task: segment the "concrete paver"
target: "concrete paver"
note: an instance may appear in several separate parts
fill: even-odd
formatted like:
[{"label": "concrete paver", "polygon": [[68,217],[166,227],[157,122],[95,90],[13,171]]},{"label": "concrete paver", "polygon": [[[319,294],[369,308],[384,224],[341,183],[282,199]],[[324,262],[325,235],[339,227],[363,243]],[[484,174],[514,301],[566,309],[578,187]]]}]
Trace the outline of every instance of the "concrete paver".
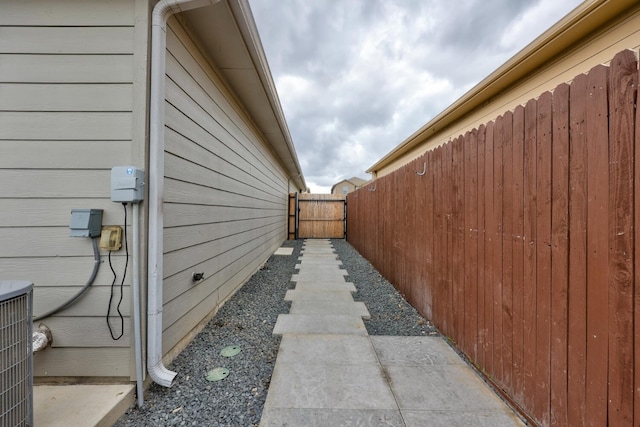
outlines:
[{"label": "concrete paver", "polygon": [[288,256],[293,254],[293,248],[281,247],[280,246],[274,253],[274,255],[281,255]]},{"label": "concrete paver", "polygon": [[292,301],[290,313],[278,317],[273,333],[283,335],[260,425],[265,427],[290,425],[321,426],[487,426],[505,427],[524,425],[511,409],[496,395],[441,337],[402,337],[368,336],[362,319],[370,315],[365,305],[354,301],[352,293],[357,292],[353,284],[346,282],[347,270],[337,271],[337,260],[329,240],[306,240],[297,270],[291,280],[296,282],[296,288],[287,292],[285,299]]},{"label": "concrete paver", "polygon": [[312,273],[302,272],[298,274],[293,274],[291,280],[291,281],[295,282],[302,281],[311,281],[315,280],[322,281],[345,280],[345,277],[347,274],[345,269],[340,272]]},{"label": "concrete paver", "polygon": [[312,258],[302,260],[296,265],[296,269],[299,269],[300,266],[315,265],[313,264],[320,265],[336,265],[341,266],[343,265],[341,261],[325,257],[321,257],[323,258],[319,258],[311,259]]},{"label": "concrete paver", "polygon": [[354,315],[298,314],[286,314],[279,316],[274,327],[273,334],[277,335],[288,334],[308,333],[315,334],[321,334],[368,335],[361,316]]},{"label": "concrete paver", "polygon": [[331,260],[336,260],[338,259],[337,254],[333,253],[310,253],[299,256],[298,261],[304,261],[306,262],[312,260],[324,260],[322,261]]},{"label": "concrete paver", "polygon": [[293,335],[283,335],[278,354],[278,363],[323,364],[331,365],[342,364],[374,363],[378,360],[368,337],[360,336],[305,334],[297,334]]},{"label": "concrete paver", "polygon": [[333,281],[301,281],[296,283],[296,290],[298,291],[302,290],[315,291],[335,291],[339,290],[343,291],[356,292],[356,289],[354,284],[350,282],[346,282],[342,281],[341,282]]},{"label": "concrete paver", "polygon": [[370,313],[363,302],[335,301],[319,301],[307,299],[299,301],[295,300],[292,303],[290,310],[290,314],[315,314],[338,315],[344,315],[360,317],[364,319],[370,319]]},{"label": "concrete paver", "polygon": [[260,426],[338,426],[342,427],[371,426],[405,426],[402,417],[398,410],[361,409],[341,409],[325,408],[319,409],[297,408],[276,408],[265,405]]},{"label": "concrete paver", "polygon": [[304,290],[288,289],[283,300],[287,301],[314,300],[315,301],[353,301],[351,290],[346,288],[343,290],[316,290],[308,289]]},{"label": "concrete paver", "polygon": [[371,336],[370,339],[378,356],[380,363],[384,366],[418,366],[441,365],[467,365],[443,339],[439,337],[431,337],[417,336],[413,337],[391,336]]}]

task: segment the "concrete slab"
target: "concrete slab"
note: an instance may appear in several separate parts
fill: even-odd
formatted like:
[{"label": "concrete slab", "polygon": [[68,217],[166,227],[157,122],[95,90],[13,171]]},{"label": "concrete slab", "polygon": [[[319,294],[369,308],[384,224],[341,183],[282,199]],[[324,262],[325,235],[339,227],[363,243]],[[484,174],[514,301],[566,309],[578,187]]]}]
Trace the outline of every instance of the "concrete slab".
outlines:
[{"label": "concrete slab", "polygon": [[333,264],[296,264],[295,268],[300,272],[298,274],[304,273],[319,274],[329,273],[331,274],[335,273],[339,274],[344,275],[348,274],[346,269],[342,269],[339,265]]},{"label": "concrete slab", "polygon": [[524,426],[524,423],[512,412],[484,410],[468,411],[402,411],[402,416],[406,427],[425,427],[423,426],[436,427],[464,426],[483,427],[511,427]]},{"label": "concrete slab", "polygon": [[308,334],[288,334],[283,336],[278,353],[276,363],[323,364],[327,365],[344,364],[376,363],[377,359],[372,345],[368,337],[364,336],[350,335]]},{"label": "concrete slab", "polygon": [[401,412],[406,409],[424,411],[434,410],[457,411],[482,411],[487,410],[510,411],[506,406],[485,383],[481,381],[470,367],[459,365],[421,366],[385,366],[384,368],[399,407]]},{"label": "concrete slab", "polygon": [[302,272],[298,274],[293,274],[290,280],[294,282],[303,281],[314,281],[318,280],[327,281],[337,281],[341,280],[346,281],[345,277],[347,274],[346,270],[340,270],[345,273],[329,272],[322,272],[312,273]]},{"label": "concrete slab", "polygon": [[300,262],[295,265],[296,269],[300,270],[302,268],[310,270],[321,270],[325,268],[331,270],[336,270],[347,271],[341,265],[336,262],[338,260],[331,259],[333,260],[320,260],[321,262]]},{"label": "concrete slab", "polygon": [[368,427],[391,426],[405,426],[399,411],[395,410],[359,409],[304,409],[282,408],[273,408],[265,407],[260,424],[261,427],[304,426],[349,426]]},{"label": "concrete slab", "polygon": [[370,319],[370,313],[363,302],[337,301],[296,300],[293,300],[289,313],[292,314],[308,314],[312,315],[316,314],[329,315],[340,315],[359,316],[365,319]]},{"label": "concrete slab", "polygon": [[325,257],[313,259],[307,258],[301,260],[296,264],[296,268],[302,265],[304,266],[309,265],[334,265],[341,266],[343,265],[341,261],[337,259],[332,259]]},{"label": "concrete slab", "polygon": [[326,291],[341,291],[356,292],[357,290],[352,282],[326,281],[300,281],[295,283],[295,290]]},{"label": "concrete slab", "polygon": [[328,249],[302,249],[300,253],[302,255],[300,256],[309,255],[333,255],[337,256],[333,250],[333,249],[326,248]]},{"label": "concrete slab", "polygon": [[293,253],[293,248],[279,247],[274,253],[274,255],[292,255]]},{"label": "concrete slab", "polygon": [[353,298],[351,292],[347,290],[333,290],[329,291],[325,290],[303,290],[291,289],[286,291],[284,299],[286,301],[293,301],[310,300],[319,302],[324,301],[338,302],[343,301],[353,302]]},{"label": "concrete slab", "polygon": [[393,336],[371,336],[371,341],[382,365],[409,366],[450,365],[465,365],[465,363],[445,341],[443,338],[435,336],[431,337],[427,337],[417,336],[413,337]]},{"label": "concrete slab", "polygon": [[34,424],[39,427],[100,426],[111,426],[134,404],[135,384],[116,384],[82,385],[36,385],[33,390],[34,406]]},{"label": "concrete slab", "polygon": [[273,332],[274,335],[291,334],[329,334],[352,335],[368,335],[361,316],[339,315],[322,315],[282,314],[278,316]]},{"label": "concrete slab", "polygon": [[298,261],[309,260],[326,260],[328,259],[333,260],[337,260],[338,258],[336,254],[316,254],[318,253],[313,254],[307,253],[309,254],[305,254],[298,257]]},{"label": "concrete slab", "polygon": [[353,365],[302,364],[276,363],[271,380],[265,406],[271,409],[278,408],[309,409],[313,408],[342,409],[374,409],[397,410],[395,400],[387,384],[380,365],[376,363]]}]

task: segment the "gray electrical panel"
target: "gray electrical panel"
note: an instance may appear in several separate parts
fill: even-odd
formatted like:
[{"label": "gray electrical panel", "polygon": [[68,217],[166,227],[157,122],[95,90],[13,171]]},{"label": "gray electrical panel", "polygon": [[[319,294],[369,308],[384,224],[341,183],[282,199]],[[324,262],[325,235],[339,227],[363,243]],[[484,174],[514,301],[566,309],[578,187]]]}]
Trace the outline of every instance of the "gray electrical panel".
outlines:
[{"label": "gray electrical panel", "polygon": [[138,203],[144,199],[144,171],[139,168],[131,166],[118,166],[111,169],[111,200],[114,202],[127,202]]},{"label": "gray electrical panel", "polygon": [[72,209],[71,213],[70,232],[71,237],[95,237],[100,236],[101,232],[103,209]]}]

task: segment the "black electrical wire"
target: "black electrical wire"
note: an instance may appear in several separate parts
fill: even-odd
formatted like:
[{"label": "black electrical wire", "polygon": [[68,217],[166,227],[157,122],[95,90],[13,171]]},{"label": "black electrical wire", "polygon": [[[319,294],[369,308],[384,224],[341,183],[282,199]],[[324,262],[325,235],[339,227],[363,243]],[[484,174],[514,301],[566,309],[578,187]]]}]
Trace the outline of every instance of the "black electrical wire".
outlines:
[{"label": "black electrical wire", "polygon": [[66,302],[44,314],[34,317],[33,320],[34,322],[50,316],[66,308],[72,304],[82,296],[83,296],[90,286],[94,281],[97,275],[99,269],[100,263],[100,256],[98,243],[100,238],[93,237],[92,241],[94,256],[94,266],[91,274],[89,278],[85,284],[76,295]]},{"label": "black electrical wire", "polygon": [[114,334],[109,321],[113,297],[114,296],[113,292],[117,277],[115,270],[113,268],[111,261],[111,251],[109,251],[109,264],[114,277],[111,286],[111,291],[106,320],[111,336],[113,340],[119,340],[124,334],[124,318],[120,310],[120,306],[122,302],[124,293],[124,285],[128,264],[129,256],[127,236],[127,203],[122,203],[124,210],[124,231],[125,253],[126,254],[124,271],[120,285],[120,297],[117,306],[117,312],[119,316],[121,325],[120,335],[116,337]]}]

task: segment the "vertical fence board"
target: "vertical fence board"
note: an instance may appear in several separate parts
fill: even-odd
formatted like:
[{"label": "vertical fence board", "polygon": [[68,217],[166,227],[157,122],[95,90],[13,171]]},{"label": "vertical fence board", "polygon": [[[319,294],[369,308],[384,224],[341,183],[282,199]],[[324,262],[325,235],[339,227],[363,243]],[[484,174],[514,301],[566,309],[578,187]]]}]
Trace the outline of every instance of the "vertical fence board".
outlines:
[{"label": "vertical fence board", "polygon": [[381,189],[376,187],[376,196],[380,198],[384,204],[383,216],[384,224],[384,240],[385,244],[382,246],[383,250],[383,263],[384,267],[383,272],[384,276],[388,278],[392,281],[394,280],[394,276],[392,268],[392,264],[394,260],[393,254],[394,238],[394,226],[393,207],[394,201],[393,194],[390,194],[389,188],[390,189],[394,175],[387,175],[382,183]]},{"label": "vertical fence board", "polygon": [[[638,108],[638,102],[640,102],[640,94],[638,90],[636,92],[636,105],[634,135],[635,133],[634,158],[634,233],[634,320],[634,425],[640,425],[640,318],[640,249],[640,212],[640,108]],[[640,84],[640,72],[639,70],[636,79],[636,90]]]},{"label": "vertical fence board", "polygon": [[445,298],[445,291],[446,287],[444,274],[445,266],[445,258],[447,254],[446,247],[446,220],[444,212],[443,180],[444,174],[444,147],[438,147],[435,153],[436,169],[436,175],[441,178],[434,181],[436,204],[436,224],[434,228],[434,236],[435,240],[434,247],[436,276],[434,298],[435,303],[434,308],[434,317],[440,319],[440,329],[442,333],[447,334],[448,328],[447,318],[445,309],[447,302]]},{"label": "vertical fence board", "polygon": [[569,197],[569,273],[568,338],[568,371],[567,375],[568,389],[568,422],[570,426],[585,426],[586,402],[586,271],[587,246],[586,231],[587,215],[586,211],[587,201],[587,166],[586,133],[587,75],[576,76],[570,86],[570,119],[569,152],[569,184],[571,191]]},{"label": "vertical fence board", "polygon": [[406,279],[409,285],[412,304],[418,311],[422,311],[422,294],[424,291],[421,281],[420,266],[424,261],[418,256],[421,252],[421,226],[417,226],[419,222],[417,216],[417,203],[416,198],[418,187],[418,177],[415,172],[419,159],[413,161],[413,168],[407,171],[407,191],[404,193],[408,196],[405,201],[407,212],[407,219],[408,223],[405,232],[405,237],[410,243],[407,249],[409,262],[406,267]]},{"label": "vertical fence board", "polygon": [[446,298],[448,310],[445,310],[448,324],[447,335],[454,339],[454,316],[455,304],[453,288],[453,253],[454,249],[453,240],[454,236],[453,225],[453,205],[454,199],[453,195],[454,191],[454,184],[452,167],[453,157],[453,143],[450,142],[445,145],[445,159],[444,163],[446,182],[447,184],[444,190],[446,221],[446,255],[445,262],[445,278]]},{"label": "vertical fence board", "polygon": [[502,237],[502,296],[501,305],[502,327],[502,361],[503,383],[505,390],[512,394],[513,354],[513,235],[513,191],[514,172],[513,153],[513,112],[506,112],[503,117],[503,191],[502,220],[503,226],[501,231]]},{"label": "vertical fence board", "polygon": [[427,231],[428,225],[431,221],[430,209],[432,204],[430,201],[430,195],[428,189],[429,176],[430,174],[426,172],[428,153],[425,153],[420,159],[419,166],[422,165],[425,170],[425,175],[417,176],[416,187],[418,198],[416,202],[416,220],[419,225],[417,230],[418,234],[419,246],[420,254],[417,273],[419,275],[418,280],[418,284],[422,289],[420,304],[420,314],[427,319],[431,319],[431,314],[428,310],[428,295],[430,291],[430,282],[428,279],[429,272],[432,267],[431,258],[431,251],[428,242],[428,235]]},{"label": "vertical fence board", "polygon": [[466,345],[464,338],[464,270],[465,266],[464,253],[464,193],[465,189],[464,182],[464,170],[463,166],[464,158],[464,136],[459,136],[454,142],[452,148],[452,169],[454,186],[453,197],[453,211],[452,222],[453,240],[453,262],[452,269],[453,275],[452,279],[453,285],[454,309],[454,324],[456,341],[461,343],[463,349]]},{"label": "vertical fence board", "polygon": [[609,324],[609,366],[608,419],[609,425],[624,426],[631,426],[633,422],[633,248],[633,127],[637,69],[635,54],[628,50],[616,55],[611,63],[609,97],[609,126],[610,136],[609,159],[609,213],[610,217],[609,238],[609,311],[612,315]]},{"label": "vertical fence board", "polygon": [[495,378],[493,351],[494,349],[494,336],[493,311],[495,272],[495,240],[496,219],[494,213],[494,128],[494,123],[490,122],[486,127],[485,150],[485,219],[486,223],[485,230],[485,319],[484,325],[485,329],[485,367],[486,371],[491,377]]},{"label": "vertical fence board", "polygon": [[406,227],[403,231],[403,238],[407,241],[406,250],[407,262],[405,263],[404,278],[403,280],[407,282],[408,292],[409,298],[408,299],[413,307],[419,308],[419,294],[421,291],[418,285],[415,283],[418,277],[417,269],[418,239],[417,241],[418,232],[415,219],[415,205],[416,183],[415,174],[412,172],[418,159],[414,159],[410,164],[410,168],[405,171],[405,183],[406,189],[403,193],[405,197],[404,201],[406,213]]},{"label": "vertical fence board", "polygon": [[485,151],[486,127],[482,124],[478,129],[477,137],[478,153],[477,159],[478,195],[478,221],[477,225],[478,233],[478,258],[477,262],[478,266],[477,311],[477,333],[478,339],[476,360],[479,366],[485,366],[485,351],[486,339],[485,316],[485,237],[485,164],[486,160]]},{"label": "vertical fence board", "polygon": [[397,190],[404,187],[404,180],[405,174],[401,169],[398,173],[392,174],[391,186],[388,193],[394,201],[390,209],[390,214],[394,217],[393,232],[393,240],[392,261],[390,266],[393,270],[392,276],[392,282],[396,284],[398,289],[403,296],[407,295],[406,285],[403,280],[403,272],[405,260],[404,246],[406,242],[402,241],[402,230],[405,225],[406,217],[406,211],[404,207],[404,198],[402,192]]},{"label": "vertical fence board", "polygon": [[[378,184],[373,184],[375,185],[368,195],[376,211],[374,215],[375,221],[371,221],[370,226],[370,231],[373,231],[374,236],[374,243],[375,247],[374,251],[377,267],[382,269],[384,261],[384,256],[383,249],[385,233],[384,210],[384,201],[376,191],[378,187]],[[380,185],[381,191],[385,186],[381,183]]]},{"label": "vertical fence board", "polygon": [[503,178],[504,161],[503,161],[505,138],[505,121],[503,116],[499,116],[495,122],[494,141],[494,155],[493,214],[495,222],[491,232],[493,235],[493,245],[495,252],[493,259],[493,269],[494,273],[493,286],[494,293],[493,298],[494,347],[493,352],[493,365],[496,378],[499,384],[505,389],[503,367],[504,346],[502,333],[503,319],[502,299],[503,291],[503,273],[502,269],[503,261],[503,255],[502,251],[504,226],[503,219],[503,212],[504,176]]},{"label": "vertical fence board", "polygon": [[588,72],[588,98],[586,114],[587,160],[587,189],[588,193],[587,214],[587,363],[586,380],[587,384],[586,419],[594,425],[606,425],[607,413],[607,374],[608,356],[607,352],[608,330],[608,236],[609,232],[608,211],[608,172],[607,89],[608,67],[598,66]]},{"label": "vertical fence board", "polygon": [[555,88],[553,95],[552,178],[552,234],[551,249],[552,253],[551,276],[551,347],[550,376],[551,404],[550,421],[552,425],[567,426],[567,338],[568,260],[569,248],[568,244],[569,182],[569,87],[566,83]]},{"label": "vertical fence board", "polygon": [[545,92],[539,97],[537,105],[537,184],[536,257],[537,278],[536,297],[536,382],[537,386],[536,395],[536,415],[543,425],[549,425],[550,409],[550,319],[551,291],[550,287],[551,279],[551,168],[552,158],[551,154],[552,120],[552,97],[550,92]]},{"label": "vertical fence board", "polygon": [[512,379],[514,396],[520,403],[523,398],[524,377],[523,372],[523,341],[524,337],[523,322],[523,297],[524,275],[524,166],[524,107],[519,106],[514,110],[513,121],[513,210],[512,219],[513,223],[512,272],[513,293],[512,312],[513,349],[512,351],[513,369]]},{"label": "vertical fence board", "polygon": [[534,408],[534,399],[536,387],[536,379],[535,375],[536,365],[536,250],[535,242],[537,202],[536,185],[536,162],[537,130],[536,126],[537,112],[537,104],[536,100],[530,100],[525,107],[524,169],[524,279],[523,302],[523,325],[524,335],[523,344],[524,406],[530,409]]},{"label": "vertical fence board", "polygon": [[464,304],[465,324],[464,329],[466,349],[466,353],[474,362],[477,357],[477,347],[478,307],[477,303],[478,297],[477,277],[478,273],[477,259],[478,255],[478,231],[477,162],[477,129],[465,134],[465,163],[464,167],[465,177],[465,254],[464,267],[465,275]]},{"label": "vertical fence board", "polygon": [[423,241],[425,245],[425,261],[422,265],[424,270],[423,272],[424,282],[427,287],[424,294],[424,301],[425,309],[424,314],[427,319],[433,319],[433,306],[434,268],[434,250],[433,246],[434,238],[434,202],[433,187],[434,175],[433,150],[425,154],[426,166],[427,168],[422,180],[424,184],[423,191],[424,197],[420,197],[423,201],[422,210],[424,217]]}]

